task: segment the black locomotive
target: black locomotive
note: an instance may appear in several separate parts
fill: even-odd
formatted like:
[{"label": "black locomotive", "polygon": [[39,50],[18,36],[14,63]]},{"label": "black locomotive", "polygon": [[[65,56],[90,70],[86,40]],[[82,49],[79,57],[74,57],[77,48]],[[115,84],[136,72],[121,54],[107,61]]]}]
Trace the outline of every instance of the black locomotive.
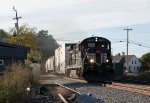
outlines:
[{"label": "black locomotive", "polygon": [[81,42],[75,45],[75,44],[70,46],[72,47],[68,49],[70,53],[66,59],[66,70],[67,76],[72,77],[83,79],[84,79],[89,82],[109,82],[112,80],[113,72],[114,71],[112,68],[111,50],[111,43],[108,39],[100,37],[91,37],[85,39]]}]

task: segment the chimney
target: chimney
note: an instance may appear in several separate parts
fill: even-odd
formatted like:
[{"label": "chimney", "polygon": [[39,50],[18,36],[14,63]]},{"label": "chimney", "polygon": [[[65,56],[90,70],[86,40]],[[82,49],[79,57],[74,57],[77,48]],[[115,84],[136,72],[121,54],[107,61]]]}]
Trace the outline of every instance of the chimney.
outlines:
[{"label": "chimney", "polygon": [[125,56],[125,52],[122,52],[122,55]]},{"label": "chimney", "polygon": [[121,56],[120,52],[119,54],[118,52],[117,56]]}]

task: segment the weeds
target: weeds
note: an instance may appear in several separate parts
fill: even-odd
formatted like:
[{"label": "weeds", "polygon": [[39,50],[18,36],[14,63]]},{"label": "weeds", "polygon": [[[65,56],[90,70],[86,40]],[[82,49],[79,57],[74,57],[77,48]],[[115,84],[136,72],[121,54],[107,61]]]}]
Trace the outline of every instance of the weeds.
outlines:
[{"label": "weeds", "polygon": [[28,101],[24,100],[28,98],[26,89],[28,85],[29,84],[38,85],[38,84],[37,80],[35,80],[30,70],[26,68],[25,68],[20,64],[14,64],[16,63],[12,64],[11,68],[10,70],[6,70],[3,75],[1,80],[0,81],[0,103],[28,103],[26,102]]}]

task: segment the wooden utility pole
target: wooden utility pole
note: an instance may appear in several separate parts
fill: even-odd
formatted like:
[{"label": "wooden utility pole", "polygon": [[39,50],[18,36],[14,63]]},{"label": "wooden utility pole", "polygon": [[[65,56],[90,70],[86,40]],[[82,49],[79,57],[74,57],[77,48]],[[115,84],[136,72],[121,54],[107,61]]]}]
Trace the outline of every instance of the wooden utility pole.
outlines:
[{"label": "wooden utility pole", "polygon": [[126,28],[128,29],[123,29],[127,31],[127,45],[126,43],[127,47],[127,51],[126,60],[126,71],[130,70],[128,68],[128,47],[129,39],[128,32],[133,29]]}]

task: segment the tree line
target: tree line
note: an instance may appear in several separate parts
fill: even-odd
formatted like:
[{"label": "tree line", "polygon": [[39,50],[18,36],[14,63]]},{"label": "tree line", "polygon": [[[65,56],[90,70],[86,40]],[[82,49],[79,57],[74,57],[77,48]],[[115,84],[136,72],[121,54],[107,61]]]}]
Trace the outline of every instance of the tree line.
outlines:
[{"label": "tree line", "polygon": [[140,61],[142,65],[141,69],[142,67],[142,71],[150,71],[150,52],[143,54],[141,58],[139,58]]}]

